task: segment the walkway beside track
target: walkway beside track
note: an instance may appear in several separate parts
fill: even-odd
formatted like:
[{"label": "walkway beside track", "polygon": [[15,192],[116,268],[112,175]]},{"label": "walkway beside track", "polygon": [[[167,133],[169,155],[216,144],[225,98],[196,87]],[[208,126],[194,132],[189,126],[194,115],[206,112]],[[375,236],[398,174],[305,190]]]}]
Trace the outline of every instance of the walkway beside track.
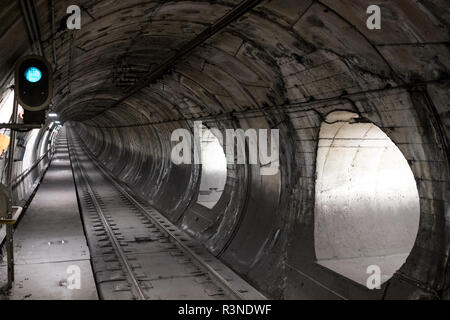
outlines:
[{"label": "walkway beside track", "polygon": [[[56,152],[48,170],[34,198],[18,226],[14,235],[15,269],[15,282],[8,296],[0,296],[0,299],[9,299],[14,300],[29,299],[34,300],[38,299],[69,300],[80,299],[87,300],[98,299],[96,287],[90,262],[90,253],[87,244],[79,211],[71,166],[69,156],[65,129],[61,129],[56,146]],[[5,283],[7,271],[5,261],[1,261],[0,270],[0,283],[2,287]],[[81,288],[78,289],[76,279],[79,270]]]}]

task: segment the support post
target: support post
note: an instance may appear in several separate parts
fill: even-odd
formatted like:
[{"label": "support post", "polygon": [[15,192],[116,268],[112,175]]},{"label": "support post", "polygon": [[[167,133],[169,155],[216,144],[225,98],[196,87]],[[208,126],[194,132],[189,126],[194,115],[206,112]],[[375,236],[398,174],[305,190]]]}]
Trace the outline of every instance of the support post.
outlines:
[{"label": "support post", "polygon": [[[7,285],[7,289],[11,289],[14,281],[14,258],[13,235],[13,224],[6,224],[6,235],[7,257],[8,281]],[[11,129],[10,136],[10,141],[8,153],[8,164],[6,174],[6,182],[10,191],[12,197],[12,176],[14,161],[15,146],[16,134],[15,130]],[[11,120],[11,124],[14,125],[17,123],[18,103],[16,95],[14,93],[14,101],[12,115]],[[12,210],[9,210],[6,219],[12,219]]]}]

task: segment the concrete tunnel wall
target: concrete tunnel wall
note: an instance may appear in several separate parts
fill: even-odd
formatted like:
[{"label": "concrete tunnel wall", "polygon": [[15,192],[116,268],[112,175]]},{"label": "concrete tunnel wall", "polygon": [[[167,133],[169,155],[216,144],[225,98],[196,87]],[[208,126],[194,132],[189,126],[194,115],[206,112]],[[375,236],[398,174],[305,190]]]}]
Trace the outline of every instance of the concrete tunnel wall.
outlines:
[{"label": "concrete tunnel wall", "polygon": [[[104,165],[173,221],[198,238],[215,254],[271,298],[449,298],[449,281],[448,270],[450,215],[448,208],[449,154],[448,144],[449,134],[449,10],[445,1],[382,1],[382,31],[370,31],[366,27],[368,1],[299,0],[267,0],[211,38],[173,66],[161,79],[112,108],[107,106],[123,96],[131,78],[156,66],[177,48],[234,7],[239,1],[210,2],[206,1],[124,1],[106,5],[101,1],[83,1],[82,30],[51,30],[49,1],[37,1],[44,52],[55,65],[55,95],[53,107]],[[402,267],[380,290],[371,291],[317,264],[314,243],[315,188],[316,156],[320,127],[327,114],[337,110],[351,111],[379,127],[394,142],[408,162],[415,178],[420,201],[420,220],[418,234],[411,253]],[[225,192],[211,212],[196,204],[201,169],[194,165],[174,165],[170,160],[172,130],[182,127],[189,128],[195,119],[204,119],[212,128],[280,128],[280,173],[272,176],[260,176],[258,167],[253,165],[228,165]],[[7,4],[10,20],[2,29],[0,43],[15,37],[14,45],[1,54],[0,72],[3,88],[14,61],[30,48],[15,4]],[[56,1],[54,17],[63,17],[70,1]]]},{"label": "concrete tunnel wall", "polygon": [[[35,129],[25,132],[17,132],[17,145],[20,138],[21,146],[16,147],[16,155],[21,153],[19,149],[23,148],[23,158],[19,160],[17,155],[14,158],[18,161],[14,161],[12,176],[13,181],[12,190],[13,205],[23,207],[25,210],[30,201],[33,191],[35,191],[43,175],[51,160],[54,142],[52,139],[52,134],[55,130],[56,126],[49,128],[47,125],[40,129]],[[2,119],[1,123],[8,122],[11,116],[13,100],[13,94],[11,90],[5,90],[3,95],[0,99],[0,115]],[[0,183],[7,185],[6,177],[7,163],[7,152],[5,152],[0,160]],[[10,135],[10,130],[2,129],[1,134],[8,136]],[[3,224],[0,229],[4,227]]]},{"label": "concrete tunnel wall", "polygon": [[[50,141],[51,137],[50,132],[54,131],[56,127],[54,124],[50,129],[47,125],[40,129],[35,129],[24,132],[17,132],[16,153],[12,174],[13,180],[13,196],[15,205],[19,205],[24,206],[33,191],[37,185],[38,180],[49,163],[51,156],[51,146],[54,141]],[[5,90],[0,100],[0,114],[3,122],[8,122],[11,116],[13,101],[13,91],[9,89]],[[6,175],[7,157],[6,152],[0,161],[0,182],[6,184]],[[7,129],[2,129],[0,133],[9,136],[11,131]],[[23,157],[20,161],[18,156],[23,148]]]}]

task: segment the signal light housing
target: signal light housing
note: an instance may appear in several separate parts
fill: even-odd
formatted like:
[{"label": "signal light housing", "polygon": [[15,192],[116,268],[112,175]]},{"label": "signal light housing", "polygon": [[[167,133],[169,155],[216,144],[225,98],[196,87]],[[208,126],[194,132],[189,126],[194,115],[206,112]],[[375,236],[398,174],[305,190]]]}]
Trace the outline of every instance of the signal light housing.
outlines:
[{"label": "signal light housing", "polygon": [[53,74],[51,65],[41,56],[32,55],[23,57],[17,62],[15,70],[15,93],[19,103],[26,111],[40,111],[46,109],[50,103],[53,95]]},{"label": "signal light housing", "polygon": [[41,124],[45,122],[45,109],[47,109],[51,101],[53,94],[53,74],[51,64],[41,56],[32,55],[23,57],[16,62],[15,73],[15,95],[18,102],[24,109],[23,120],[25,124]]}]

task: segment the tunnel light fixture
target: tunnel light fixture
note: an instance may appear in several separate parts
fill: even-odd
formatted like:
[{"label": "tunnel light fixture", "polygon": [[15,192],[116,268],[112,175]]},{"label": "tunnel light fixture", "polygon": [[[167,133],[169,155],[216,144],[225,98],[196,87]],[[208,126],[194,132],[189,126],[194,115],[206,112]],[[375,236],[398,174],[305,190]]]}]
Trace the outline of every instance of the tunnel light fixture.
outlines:
[{"label": "tunnel light fixture", "polygon": [[48,113],[49,118],[50,117],[54,117],[52,118],[57,117],[58,117],[58,114],[56,113]]},{"label": "tunnel light fixture", "polygon": [[60,124],[60,121],[55,121],[55,124]]}]

